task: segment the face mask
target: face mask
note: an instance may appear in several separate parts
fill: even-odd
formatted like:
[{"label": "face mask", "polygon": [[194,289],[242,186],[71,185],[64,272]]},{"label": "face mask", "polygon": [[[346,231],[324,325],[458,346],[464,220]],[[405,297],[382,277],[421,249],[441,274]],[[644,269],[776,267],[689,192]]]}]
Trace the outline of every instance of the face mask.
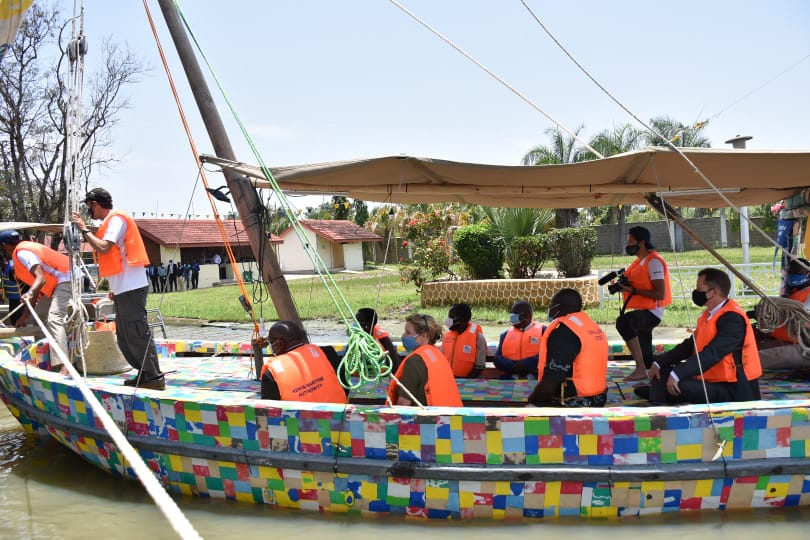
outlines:
[{"label": "face mask", "polygon": [[449,328],[453,326],[454,324],[454,319],[448,317],[444,320],[443,325]]},{"label": "face mask", "polygon": [[407,335],[402,337],[402,344],[406,351],[410,352],[416,349],[419,345],[417,341],[415,336]]},{"label": "face mask", "polygon": [[638,253],[640,248],[638,244],[634,245],[626,245],[625,250],[626,254],[630,256],[634,256]]},{"label": "face mask", "polygon": [[514,313],[510,313],[510,317],[509,318],[510,322],[512,325],[516,325],[520,324],[521,320],[520,314]]},{"label": "face mask", "polygon": [[810,276],[802,274],[788,274],[786,277],[786,283],[788,287],[795,288],[802,288],[810,283]]},{"label": "face mask", "polygon": [[704,306],[707,302],[707,291],[701,291],[696,289],[692,291],[692,300],[694,304],[700,307]]}]

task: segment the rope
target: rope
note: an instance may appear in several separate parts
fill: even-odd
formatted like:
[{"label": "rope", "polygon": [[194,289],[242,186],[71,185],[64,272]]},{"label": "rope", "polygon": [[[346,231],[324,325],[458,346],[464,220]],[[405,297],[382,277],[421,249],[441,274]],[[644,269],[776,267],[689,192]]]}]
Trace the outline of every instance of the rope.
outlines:
[{"label": "rope", "polygon": [[[350,327],[348,344],[342,359],[337,368],[339,378],[344,387],[351,390],[356,390],[366,382],[375,381],[390,374],[393,366],[392,360],[387,351],[383,351],[375,339],[364,339],[368,334],[360,328]],[[343,377],[339,376],[342,372]]]},{"label": "rope", "polygon": [[771,332],[777,328],[784,326],[789,334],[796,337],[800,346],[805,353],[810,353],[810,314],[802,303],[789,298],[779,297],[765,297],[756,307],[756,318],[759,329],[765,332]]},{"label": "rope", "polygon": [[252,305],[248,301],[248,293],[227,236],[224,225],[217,209],[214,197],[208,190],[209,186],[205,170],[202,164],[189,126],[169,67],[149,8],[147,0],[143,0],[144,7],[169,84],[171,88],[184,129],[186,133],[191,151],[198,168],[199,175],[206,189],[206,193],[212,209],[214,217],[226,250],[234,275],[245,301],[245,306],[254,324],[254,337],[258,336],[259,330],[259,323]]},{"label": "rope", "polygon": [[55,352],[60,359],[78,388],[93,411],[95,416],[102,424],[124,456],[130,463],[140,481],[150,496],[181,538],[186,539],[203,539],[186,518],[173,499],[169,496],[156,477],[150,470],[137,451],[129,442],[105,409],[70,362],[44,324],[33,309],[30,303],[26,298],[25,303],[34,319],[51,345],[51,350]]}]

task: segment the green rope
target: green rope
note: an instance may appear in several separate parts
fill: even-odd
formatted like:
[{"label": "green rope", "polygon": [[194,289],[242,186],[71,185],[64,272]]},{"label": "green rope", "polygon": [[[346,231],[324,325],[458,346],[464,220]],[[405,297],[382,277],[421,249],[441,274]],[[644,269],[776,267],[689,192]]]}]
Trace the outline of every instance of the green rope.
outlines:
[{"label": "green rope", "polygon": [[366,382],[373,381],[375,382],[389,375],[392,369],[392,360],[388,352],[382,349],[373,337],[360,328],[350,327],[347,346],[342,359],[337,369],[342,386],[350,390],[356,390]]},{"label": "green rope", "polygon": [[[341,366],[346,365],[344,369],[351,373],[356,373],[361,380],[376,380],[389,374],[391,367],[391,358],[385,363],[381,349],[374,338],[369,333],[352,331],[353,323],[357,324],[353,310],[339,289],[327,266],[318,253],[310,245],[305,231],[288,199],[279,186],[231,101],[196,37],[190,27],[177,0],[172,1],[187,31],[208,69],[260,167],[266,179],[270,184],[288,218],[295,233],[305,250],[325,289],[337,309],[339,317],[349,329],[349,342]],[[341,381],[344,386],[355,388],[354,383]],[[372,349],[376,349],[377,353],[373,354]],[[376,378],[369,378],[373,373]],[[352,381],[348,376],[345,381]]]}]

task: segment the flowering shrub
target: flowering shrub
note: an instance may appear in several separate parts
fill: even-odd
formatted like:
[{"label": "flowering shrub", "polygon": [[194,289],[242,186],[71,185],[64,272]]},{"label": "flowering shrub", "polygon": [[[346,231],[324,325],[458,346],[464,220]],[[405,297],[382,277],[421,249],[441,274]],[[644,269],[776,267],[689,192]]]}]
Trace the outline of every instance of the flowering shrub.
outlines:
[{"label": "flowering shrub", "polygon": [[413,264],[403,265],[400,271],[401,281],[414,283],[419,293],[424,283],[444,274],[450,275],[451,249],[445,237],[448,226],[445,222],[447,216],[437,211],[417,214],[403,225],[404,240],[402,245],[406,250],[409,246],[412,250]]}]

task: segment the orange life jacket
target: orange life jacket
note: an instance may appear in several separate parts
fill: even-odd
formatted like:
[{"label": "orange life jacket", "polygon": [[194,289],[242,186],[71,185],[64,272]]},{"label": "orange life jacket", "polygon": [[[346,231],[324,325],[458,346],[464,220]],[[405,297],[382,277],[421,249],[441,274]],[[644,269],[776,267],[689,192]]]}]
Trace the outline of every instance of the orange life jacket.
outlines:
[{"label": "orange life jacket", "polygon": [[384,347],[381,340],[385,338],[390,337],[390,334],[379,326],[375,325],[372,330],[372,335],[374,339],[378,341],[380,347],[384,349]]},{"label": "orange life jacket", "polygon": [[[747,316],[740,306],[733,299],[728,299],[723,307],[718,310],[711,319],[708,318],[709,310],[706,311],[699,317],[695,332],[695,340],[697,351],[702,351],[717,334],[717,329],[716,325],[721,316],[729,312],[737,313],[744,319],[746,326],[746,333],[742,348],[742,364],[746,377],[750,382],[761,377],[762,371],[759,354],[753,329]],[[732,354],[728,354],[710,369],[704,372],[703,378],[708,382],[737,382],[735,361]]]},{"label": "orange life jacket", "polygon": [[[448,406],[459,407],[463,406],[458,388],[449,363],[438,348],[433,345],[426,344],[419,347],[409,354],[401,363],[395,375],[397,379],[400,379],[408,360],[415,355],[420,356],[424,361],[428,374],[428,380],[425,386],[426,405],[435,406]],[[396,381],[392,379],[388,388],[388,395],[392,403],[396,405],[399,395],[399,388]]]},{"label": "orange life jacket", "polygon": [[[660,261],[664,270],[664,275],[665,295],[662,300],[658,300],[637,294],[632,295],[626,307],[629,309],[655,309],[659,307],[666,307],[672,303],[672,296],[668,268],[664,260],[659,256],[657,251],[653,250],[643,259],[637,258],[630,265],[625,272],[625,276],[632,284],[633,288],[644,290],[653,290],[652,281],[649,276],[648,265],[651,260],[655,259]],[[627,302],[627,300],[631,293],[623,293],[623,301]]]},{"label": "orange life jacket", "polygon": [[468,328],[460,333],[454,330],[450,330],[445,333],[443,337],[441,350],[450,363],[454,376],[459,377],[467,377],[474,368],[477,354],[477,339],[479,334],[483,334],[483,331],[479,324],[469,323]]},{"label": "orange life jacket", "polygon": [[[127,257],[127,264],[131,266],[147,266],[149,261],[143,241],[136,223],[127,213],[113,209],[107,216],[98,230],[96,236],[103,239],[105,233],[108,227],[110,219],[114,216],[119,216],[126,221],[126,229],[124,241]],[[104,277],[117,274],[123,271],[121,252],[116,243],[107,252],[98,254],[99,276]]]},{"label": "orange life jacket", "polygon": [[578,397],[586,397],[595,396],[607,390],[608,343],[604,331],[584,312],[580,311],[559,317],[549,324],[541,342],[538,366],[538,382],[542,379],[547,360],[547,344],[549,337],[554,330],[563,323],[579,338],[581,345],[580,351],[573,363],[573,372],[571,378],[576,388]]},{"label": "orange life jacket", "polygon": [[[772,331],[771,337],[791,343],[798,343],[798,339],[790,335],[785,327],[786,326],[781,326]],[[791,293],[788,298],[792,299],[804,304],[810,294],[810,287],[806,287]]]},{"label": "orange life jacket", "polygon": [[[25,250],[33,252],[39,259],[41,263],[64,273],[68,273],[70,269],[70,262],[67,256],[36,242],[22,241],[15,248],[13,255],[15,273],[18,279],[30,286],[34,283],[35,277],[31,271],[18,259],[18,250]],[[40,291],[47,296],[50,297],[58,284],[58,277],[43,268],[43,273],[45,280],[45,284]]]},{"label": "orange life jacket", "polygon": [[508,329],[501,346],[501,354],[504,359],[511,360],[516,362],[521,360],[538,354],[545,327],[533,320],[528,326],[521,330],[513,326]]},{"label": "orange life jacket", "polygon": [[261,370],[261,376],[270,371],[279,389],[281,399],[285,401],[320,402],[327,403],[347,403],[346,395],[339,383],[337,376],[325,354],[318,346],[311,344],[306,344],[284,354],[269,358]]}]

